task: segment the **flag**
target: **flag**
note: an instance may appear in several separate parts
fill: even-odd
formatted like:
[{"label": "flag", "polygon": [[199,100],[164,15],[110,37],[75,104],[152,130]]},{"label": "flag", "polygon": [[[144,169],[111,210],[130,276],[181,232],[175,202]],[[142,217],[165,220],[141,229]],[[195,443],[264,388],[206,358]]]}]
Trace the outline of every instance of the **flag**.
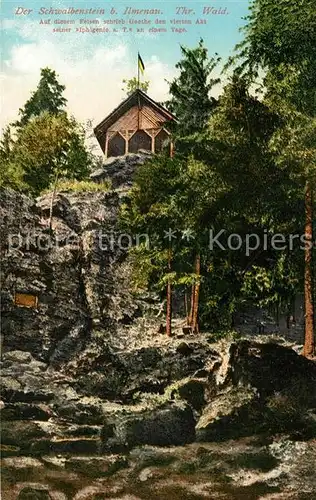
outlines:
[{"label": "flag", "polygon": [[138,64],[139,70],[143,73],[145,69],[145,66],[143,61],[139,53],[138,54]]}]

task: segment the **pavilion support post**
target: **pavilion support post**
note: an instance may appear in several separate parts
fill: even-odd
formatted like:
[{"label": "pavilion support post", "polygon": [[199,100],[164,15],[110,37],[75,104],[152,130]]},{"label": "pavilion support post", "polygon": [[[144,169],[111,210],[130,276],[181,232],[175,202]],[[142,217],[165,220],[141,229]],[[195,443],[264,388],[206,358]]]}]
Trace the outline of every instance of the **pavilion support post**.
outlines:
[{"label": "pavilion support post", "polygon": [[155,153],[155,140],[157,133],[158,132],[153,129],[149,129],[151,130],[148,130],[148,132],[151,138],[151,152],[154,153]]},{"label": "pavilion support post", "polygon": [[128,154],[128,147],[129,137],[128,130],[126,130],[125,133],[125,154]]}]

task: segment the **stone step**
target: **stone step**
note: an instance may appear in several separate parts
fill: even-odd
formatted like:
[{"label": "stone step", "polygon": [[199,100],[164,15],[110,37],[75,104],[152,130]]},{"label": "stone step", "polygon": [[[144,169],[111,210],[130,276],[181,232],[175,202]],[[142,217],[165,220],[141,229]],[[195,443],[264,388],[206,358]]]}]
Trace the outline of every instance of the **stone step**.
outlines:
[{"label": "stone step", "polygon": [[47,406],[42,404],[18,403],[11,403],[3,402],[0,412],[0,416],[1,420],[9,421],[16,420],[29,420],[46,421],[52,417],[53,413],[51,409]]},{"label": "stone step", "polygon": [[0,455],[2,459],[8,457],[10,457],[20,455],[20,447],[15,446],[11,445],[0,444]]},{"label": "stone step", "polygon": [[66,438],[54,437],[50,439],[44,439],[34,440],[30,447],[30,453],[35,456],[52,455],[50,454],[63,455],[67,455],[71,454],[80,455],[96,455],[100,454],[101,446],[101,442],[99,438],[95,437],[89,437],[79,436],[81,437]]},{"label": "stone step", "polygon": [[51,401],[54,397],[54,393],[50,389],[42,387],[38,388],[32,388],[23,386],[16,378],[9,376],[2,376],[2,388],[1,395],[3,400],[12,403],[20,402],[23,403],[27,403],[46,402]]},{"label": "stone step", "polygon": [[66,459],[65,464],[65,469],[74,472],[86,475],[84,476],[95,477],[110,476],[119,470],[123,468],[128,467],[128,462],[125,456],[119,455],[107,455],[109,456],[95,457],[84,456],[82,457],[73,457]]},{"label": "stone step", "polygon": [[99,438],[91,437],[92,438],[81,437],[64,439],[60,438],[53,438],[50,442],[51,452],[57,454],[83,454],[87,455],[92,454],[99,454],[101,442]]}]

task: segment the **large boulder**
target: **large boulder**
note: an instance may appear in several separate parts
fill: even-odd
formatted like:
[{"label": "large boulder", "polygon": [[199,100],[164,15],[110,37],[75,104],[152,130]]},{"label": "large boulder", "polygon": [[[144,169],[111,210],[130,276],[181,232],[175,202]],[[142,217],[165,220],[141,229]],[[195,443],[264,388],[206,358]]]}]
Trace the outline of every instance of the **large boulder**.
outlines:
[{"label": "large boulder", "polygon": [[299,355],[292,349],[274,342],[256,342],[249,340],[243,340],[232,343],[229,347],[229,362],[227,368],[227,377],[226,381],[235,385],[251,386],[257,388],[262,398],[278,392],[295,393],[297,397],[311,405],[316,407],[316,366],[315,362],[308,360],[304,357]]},{"label": "large boulder", "polygon": [[[187,386],[180,390],[184,400],[190,400],[193,406],[203,404],[203,390],[201,386],[202,382],[197,380],[196,374],[203,373],[204,378],[210,376],[206,388],[206,393],[210,392],[214,384],[212,370],[214,363],[220,364],[221,356],[220,352],[216,352],[202,336],[198,342],[194,336],[186,341],[186,349],[190,349],[190,356],[183,347],[184,341],[175,338],[165,342],[165,337],[160,340],[154,332],[144,340],[136,342],[134,328],[130,328],[130,336],[125,337],[125,347],[116,350],[105,345],[100,350],[93,353],[89,350],[83,351],[80,356],[81,363],[75,367],[77,381],[81,391],[111,400],[118,400],[117,395],[123,403],[132,403],[143,393],[151,393],[162,394],[167,387],[173,382],[187,378]],[[114,343],[116,339],[110,341]]]},{"label": "large boulder", "polygon": [[145,444],[162,446],[181,445],[194,441],[195,435],[195,421],[192,410],[187,406],[179,404],[172,404],[162,408],[152,410],[148,410],[138,415],[132,415],[118,419],[115,428],[115,435],[118,441],[129,448],[136,446]]},{"label": "large boulder", "polygon": [[232,438],[252,434],[253,428],[251,425],[260,415],[258,403],[258,395],[254,389],[237,387],[239,388],[233,388],[217,395],[212,402],[205,407],[197,424],[196,431],[198,441],[213,441]]},{"label": "large boulder", "polygon": [[50,388],[45,383],[45,379],[34,375],[30,375],[26,374],[21,376],[14,375],[12,376],[3,376],[2,381],[2,395],[3,399],[9,402],[16,403],[50,402],[53,399],[54,395]]},{"label": "large boulder", "polygon": [[213,440],[244,436],[264,432],[290,432],[309,437],[316,436],[315,416],[316,400],[316,364],[299,355],[291,348],[272,342],[261,343],[248,340],[241,340],[227,345],[226,352],[223,356],[223,361],[217,373],[217,392],[203,411],[197,425],[197,436],[199,440]]}]

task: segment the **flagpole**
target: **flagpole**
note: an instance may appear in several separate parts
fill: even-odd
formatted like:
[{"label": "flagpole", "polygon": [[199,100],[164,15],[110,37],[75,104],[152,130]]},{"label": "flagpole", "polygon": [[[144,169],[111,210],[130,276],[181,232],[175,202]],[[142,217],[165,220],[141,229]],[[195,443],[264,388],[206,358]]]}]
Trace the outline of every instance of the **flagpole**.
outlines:
[{"label": "flagpole", "polygon": [[[138,73],[137,85],[138,91],[140,88],[140,70],[139,57],[139,53],[138,51],[137,61]],[[138,114],[137,118],[138,124],[138,131],[140,128],[140,97],[138,92]]]}]

